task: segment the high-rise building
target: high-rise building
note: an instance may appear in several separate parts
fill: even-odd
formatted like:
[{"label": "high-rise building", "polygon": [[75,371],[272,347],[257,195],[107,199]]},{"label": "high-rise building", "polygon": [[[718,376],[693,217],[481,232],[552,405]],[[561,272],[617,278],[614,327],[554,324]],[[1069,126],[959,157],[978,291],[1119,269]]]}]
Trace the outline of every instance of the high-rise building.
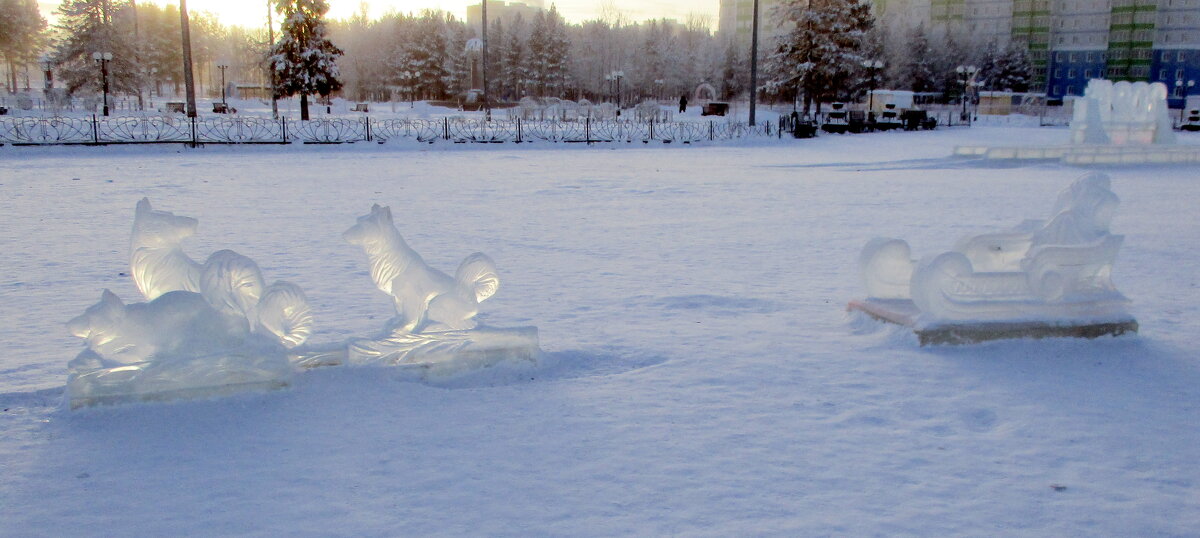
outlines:
[{"label": "high-rise building", "polygon": [[[545,9],[543,0],[528,0],[508,2],[497,0],[487,0],[489,26],[497,20],[502,20],[506,28],[518,15],[524,20],[526,24],[530,24],[536,15]],[[481,35],[482,9],[482,1],[478,4],[467,6],[467,25],[475,31],[476,35]]]},{"label": "high-rise building", "polygon": [[[754,0],[721,0],[718,25],[718,35],[728,40],[735,40],[740,43],[749,44],[751,40]],[[779,18],[774,16],[774,8],[784,2],[780,0],[759,0],[760,38],[760,47],[766,49],[773,38],[785,30],[778,23]]]},{"label": "high-rise building", "polygon": [[[1118,80],[1163,82],[1172,90],[1172,105],[1179,106],[1185,93],[1200,94],[1200,0],[875,0],[876,13],[880,23],[893,31],[911,29],[923,23],[933,35],[951,33],[987,46],[1004,47],[1010,42],[1027,48],[1035,72],[1034,88],[1053,98],[1082,94],[1089,78],[1104,78]],[[1189,90],[1188,81],[1196,81]]]}]

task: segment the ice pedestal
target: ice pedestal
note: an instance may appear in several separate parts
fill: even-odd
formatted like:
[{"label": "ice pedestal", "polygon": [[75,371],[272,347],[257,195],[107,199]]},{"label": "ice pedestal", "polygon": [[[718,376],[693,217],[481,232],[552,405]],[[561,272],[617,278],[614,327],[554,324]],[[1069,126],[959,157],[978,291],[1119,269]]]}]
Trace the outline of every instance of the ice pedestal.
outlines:
[{"label": "ice pedestal", "polygon": [[1137,323],[1126,311],[1127,299],[1114,288],[1110,271],[1124,237],[1109,233],[1108,228],[1119,200],[1111,191],[1108,176],[1092,173],[1077,180],[1061,192],[1048,221],[1027,221],[1008,231],[965,238],[952,251],[912,261],[908,244],[902,240],[879,238],[868,243],[860,258],[868,299],[850,303],[850,309],[913,328],[925,343],[962,343],[998,338],[1052,336],[1093,336],[1137,331]]},{"label": "ice pedestal", "polygon": [[252,346],[222,353],[167,361],[152,361],[109,368],[90,369],[68,375],[67,392],[70,408],[152,401],[164,401],[222,396],[251,391],[263,391],[283,388],[291,383],[293,368],[283,349],[256,348]]},{"label": "ice pedestal", "polygon": [[436,376],[452,375],[460,372],[489,367],[505,361],[536,363],[540,352],[537,327],[504,328],[506,329],[480,327],[467,331],[451,331],[415,334],[402,331],[395,331],[381,338],[353,340],[347,348],[347,363],[354,365],[373,365],[392,366],[419,370],[423,375]]}]

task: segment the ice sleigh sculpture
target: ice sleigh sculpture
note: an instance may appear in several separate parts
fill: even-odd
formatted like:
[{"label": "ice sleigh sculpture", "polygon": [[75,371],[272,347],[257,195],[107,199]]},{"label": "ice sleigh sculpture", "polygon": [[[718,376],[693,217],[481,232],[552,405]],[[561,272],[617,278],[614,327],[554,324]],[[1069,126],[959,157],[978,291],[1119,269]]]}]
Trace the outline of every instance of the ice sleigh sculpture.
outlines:
[{"label": "ice sleigh sculpture", "polygon": [[963,238],[952,251],[913,261],[908,243],[899,239],[875,238],[862,251],[860,263],[869,299],[851,302],[849,308],[867,313],[873,317],[914,328],[922,344],[961,344],[1001,338],[1067,336],[1091,338],[1137,331],[1137,323],[1126,311],[1128,300],[1112,285],[1111,270],[1124,236],[1109,234],[1109,226],[1119,202],[1106,175],[1095,173],[1081,177],[1059,194],[1049,221],[1028,220],[1009,231]]},{"label": "ice sleigh sculpture", "polygon": [[107,289],[98,303],[67,323],[69,333],[83,339],[86,347],[70,364],[66,395],[70,408],[141,401],[184,399],[275,389],[289,385],[297,369],[349,363],[415,367],[423,374],[441,374],[489,365],[510,358],[534,360],[539,352],[536,328],[482,329],[475,322],[479,302],[495,294],[499,281],[490,258],[478,253],[466,258],[454,279],[429,267],[406,245],[392,223],[390,210],[377,206],[345,235],[347,239],[364,247],[370,257],[372,276],[379,288],[393,295],[399,314],[381,336],[326,346],[306,346],[314,322],[306,295],[297,285],[279,281],[267,286],[255,261],[227,249],[213,253],[202,265],[184,254],[180,243],[196,232],[197,220],[153,209],[146,198],[137,204],[131,242],[130,275],[147,302],[127,304]]}]

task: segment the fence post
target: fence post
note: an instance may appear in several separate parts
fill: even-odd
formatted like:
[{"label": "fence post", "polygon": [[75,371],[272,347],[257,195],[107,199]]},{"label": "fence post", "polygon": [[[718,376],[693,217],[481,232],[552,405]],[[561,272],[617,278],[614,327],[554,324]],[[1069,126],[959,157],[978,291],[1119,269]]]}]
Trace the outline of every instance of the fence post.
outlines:
[{"label": "fence post", "polygon": [[715,139],[714,136],[714,127],[713,120],[710,120],[710,130],[709,128],[710,141],[712,141]]},{"label": "fence post", "polygon": [[443,133],[443,138],[446,140],[450,140],[449,128],[448,125],[448,118],[444,118]]},{"label": "fence post", "polygon": [[98,125],[97,118],[95,114],[93,114],[93,138],[95,144],[99,144],[98,129]]},{"label": "fence post", "polygon": [[370,121],[369,117],[365,116],[364,115],[365,133],[365,141],[370,142],[371,140],[371,134]]},{"label": "fence post", "polygon": [[192,139],[191,144],[193,148],[197,146],[198,142],[197,135],[196,121],[197,117],[190,117],[190,123]]},{"label": "fence post", "polygon": [[517,127],[516,139],[516,143],[522,143],[522,120],[518,117],[516,121]]},{"label": "fence post", "polygon": [[286,119],[286,117],[282,116],[280,118],[281,125],[281,129],[282,143],[286,144],[288,141]]},{"label": "fence post", "polygon": [[590,134],[590,116],[585,119],[585,140],[588,145],[592,144],[592,138]]}]

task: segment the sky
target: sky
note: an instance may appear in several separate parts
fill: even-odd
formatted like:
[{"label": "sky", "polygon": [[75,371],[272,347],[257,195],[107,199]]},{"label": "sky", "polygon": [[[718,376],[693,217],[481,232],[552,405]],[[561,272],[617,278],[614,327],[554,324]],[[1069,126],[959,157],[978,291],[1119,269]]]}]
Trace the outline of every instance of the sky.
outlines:
[{"label": "sky", "polygon": [[[561,14],[570,22],[579,22],[599,17],[603,6],[609,3],[625,14],[627,19],[637,21],[654,18],[672,18],[684,23],[690,13],[711,16],[711,26],[716,26],[719,0],[543,0],[546,8],[553,2]],[[389,11],[418,12],[424,9],[440,9],[451,13],[461,19],[465,19],[467,4],[478,4],[480,0],[371,0],[364,2],[357,0],[329,0],[331,8],[329,14],[330,18],[346,18],[358,11],[360,4],[367,3],[369,15],[376,17]],[[247,2],[243,0],[188,0],[189,11],[208,11],[215,14],[224,23],[229,25],[256,26],[265,24],[266,10],[266,0]],[[58,5],[52,0],[42,0],[41,6],[44,14],[48,17]],[[173,3],[165,0],[151,1],[157,4]],[[526,0],[527,4],[538,0]]]}]

